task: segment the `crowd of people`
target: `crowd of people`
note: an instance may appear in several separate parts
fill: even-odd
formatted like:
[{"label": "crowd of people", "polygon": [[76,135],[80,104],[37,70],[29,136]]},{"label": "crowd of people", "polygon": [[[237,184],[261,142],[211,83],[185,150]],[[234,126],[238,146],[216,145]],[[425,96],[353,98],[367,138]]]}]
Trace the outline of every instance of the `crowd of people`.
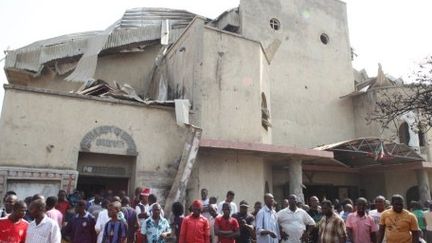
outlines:
[{"label": "crowd of people", "polygon": [[123,190],[116,195],[110,190],[97,194],[86,200],[83,194],[78,191],[68,194],[61,189],[56,196],[45,197],[39,194],[20,200],[14,191],[8,191],[3,199],[4,206],[0,211],[0,243],[58,243],[62,242],[83,243],[163,243],[167,242],[188,243],[276,243],[280,242],[289,243],[393,243],[432,242],[432,202],[426,202],[427,209],[423,208],[419,202],[411,202],[408,210],[404,209],[404,198],[400,195],[393,195],[389,202],[382,196],[377,196],[373,202],[361,197],[354,202],[350,199],[339,201],[320,200],[315,196],[310,197],[306,205],[293,193],[278,206],[270,193],[265,194],[263,203],[259,201],[254,203],[253,208],[244,200],[240,201],[239,206],[234,202],[235,196],[234,191],[228,191],[224,200],[219,203],[216,197],[209,197],[207,189],[201,189],[201,199],[194,200],[186,211],[182,202],[175,202],[170,208],[171,214],[167,216],[150,188],[137,188],[132,201]]}]

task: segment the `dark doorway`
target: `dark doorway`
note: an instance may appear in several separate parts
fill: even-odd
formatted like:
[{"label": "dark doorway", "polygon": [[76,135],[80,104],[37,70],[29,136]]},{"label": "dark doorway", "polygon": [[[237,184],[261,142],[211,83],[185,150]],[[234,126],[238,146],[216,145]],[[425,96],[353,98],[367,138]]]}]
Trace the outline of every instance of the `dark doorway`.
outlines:
[{"label": "dark doorway", "polygon": [[112,190],[116,196],[123,189],[126,193],[128,190],[129,178],[102,177],[98,176],[79,176],[78,181],[77,189],[85,193],[86,197],[89,198],[96,193],[100,193],[107,190]]},{"label": "dark doorway", "polygon": [[324,185],[306,185],[306,187],[303,191],[305,198],[306,202],[311,196],[316,196],[321,200],[325,199],[333,201],[336,199],[342,200],[348,198],[355,199],[359,196],[358,188],[353,186],[344,186]]}]

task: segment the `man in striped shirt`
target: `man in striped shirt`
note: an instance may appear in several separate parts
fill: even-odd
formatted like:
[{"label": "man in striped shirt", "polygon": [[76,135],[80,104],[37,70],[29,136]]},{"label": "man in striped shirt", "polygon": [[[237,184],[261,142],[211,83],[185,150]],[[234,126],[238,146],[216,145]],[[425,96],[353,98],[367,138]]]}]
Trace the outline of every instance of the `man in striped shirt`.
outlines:
[{"label": "man in striped shirt", "polygon": [[108,208],[108,213],[111,220],[105,225],[104,230],[102,243],[126,243],[127,239],[127,224],[125,221],[118,219],[118,215],[121,209],[121,203],[117,201],[116,201],[112,203],[111,203]]},{"label": "man in striped shirt", "polygon": [[323,216],[318,224],[319,228],[319,243],[345,243],[347,238],[346,228],[343,219],[338,216],[333,210],[331,202],[327,200],[325,200],[321,203]]}]

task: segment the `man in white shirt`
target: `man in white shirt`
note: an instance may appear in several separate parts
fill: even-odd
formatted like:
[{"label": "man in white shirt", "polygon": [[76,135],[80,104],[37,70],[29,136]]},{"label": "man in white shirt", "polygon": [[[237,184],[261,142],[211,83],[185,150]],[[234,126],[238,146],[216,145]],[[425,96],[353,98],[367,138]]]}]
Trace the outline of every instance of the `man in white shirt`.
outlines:
[{"label": "man in white shirt", "polygon": [[33,201],[30,205],[29,210],[31,215],[34,219],[29,225],[27,230],[26,239],[25,243],[61,243],[61,236],[60,229],[58,223],[54,220],[45,215],[45,211],[46,205],[44,201],[40,199]]},{"label": "man in white shirt", "polygon": [[315,224],[315,222],[311,216],[307,212],[302,209],[297,207],[297,203],[298,199],[296,195],[292,194],[288,196],[288,207],[278,212],[277,215],[278,222],[282,230],[281,233],[282,242],[287,243],[301,243],[303,238],[305,240],[307,239]]},{"label": "man in white shirt", "polygon": [[266,193],[264,197],[265,206],[259,211],[256,217],[256,237],[257,243],[278,243],[280,238],[279,225],[277,221],[277,214],[273,208],[274,202],[274,198],[272,194]]},{"label": "man in white shirt", "polygon": [[150,189],[148,188],[144,188],[140,195],[140,201],[136,207],[135,208],[136,213],[138,218],[138,221],[140,225],[144,224],[145,220],[149,217],[149,203],[148,199],[150,194]]},{"label": "man in white shirt", "polygon": [[232,215],[238,212],[237,206],[236,205],[233,201],[235,196],[235,193],[232,191],[228,191],[226,195],[226,199],[218,204],[218,214],[222,215],[223,214],[222,209],[222,207],[224,203],[229,203],[230,205],[231,210],[230,215]]}]

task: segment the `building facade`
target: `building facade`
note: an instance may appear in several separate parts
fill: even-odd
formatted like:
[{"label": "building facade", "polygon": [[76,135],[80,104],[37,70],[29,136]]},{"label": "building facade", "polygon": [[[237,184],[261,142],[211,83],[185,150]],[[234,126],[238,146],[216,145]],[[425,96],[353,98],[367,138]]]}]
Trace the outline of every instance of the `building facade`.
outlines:
[{"label": "building facade", "polygon": [[[163,200],[183,199],[190,200],[198,197],[200,188],[207,188],[211,194],[222,200],[229,189],[235,191],[237,200],[260,201],[264,192],[273,192],[279,201],[291,193],[308,196],[316,195],[330,199],[363,196],[372,198],[379,194],[408,193],[414,198],[430,199],[428,153],[428,142],[416,153],[412,145],[400,145],[398,132],[390,129],[384,132],[375,124],[365,124],[365,117],[374,106],[378,90],[392,89],[389,85],[373,83],[374,87],[362,93],[353,74],[345,3],[337,0],[265,0],[242,0],[239,7],[225,12],[214,21],[183,11],[163,9],[130,9],[116,24],[104,31],[74,34],[37,42],[7,53],[5,69],[8,79],[0,122],[0,195],[9,190],[17,190],[22,197],[41,191],[47,195],[61,188],[70,191],[77,188],[90,194],[105,189],[133,191],[136,186],[150,187]],[[394,153],[383,164],[377,155],[391,146],[405,152]],[[194,141],[199,141],[199,146],[190,140],[192,128],[184,123],[189,123],[201,131]],[[361,154],[356,160],[346,160],[345,153]],[[89,84],[88,79],[107,81],[102,86]],[[349,152],[341,147],[356,143],[357,147]],[[179,190],[182,196],[169,198]],[[199,151],[189,150],[195,145],[199,147]],[[383,149],[371,151],[370,147]],[[186,99],[191,106],[184,106]],[[370,144],[368,152],[364,145]],[[187,122],[178,117],[186,117]]]}]

